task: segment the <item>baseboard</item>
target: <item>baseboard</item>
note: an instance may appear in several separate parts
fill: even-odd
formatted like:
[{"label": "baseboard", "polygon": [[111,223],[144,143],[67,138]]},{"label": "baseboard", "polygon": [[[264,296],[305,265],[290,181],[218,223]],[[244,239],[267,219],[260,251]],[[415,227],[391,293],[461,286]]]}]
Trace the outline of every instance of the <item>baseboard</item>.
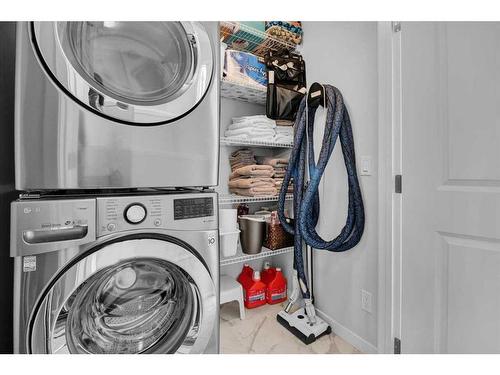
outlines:
[{"label": "baseboard", "polygon": [[323,319],[331,326],[334,333],[355,347],[363,353],[368,354],[375,354],[379,352],[376,347],[353,332],[333,319],[321,310],[316,309],[317,314]]}]

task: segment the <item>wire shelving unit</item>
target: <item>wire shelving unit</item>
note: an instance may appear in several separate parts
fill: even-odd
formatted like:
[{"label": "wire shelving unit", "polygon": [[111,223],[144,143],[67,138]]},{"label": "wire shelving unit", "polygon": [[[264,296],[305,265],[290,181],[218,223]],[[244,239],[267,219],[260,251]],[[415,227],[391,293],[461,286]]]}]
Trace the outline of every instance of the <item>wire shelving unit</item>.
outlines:
[{"label": "wire shelving unit", "polygon": [[224,21],[220,23],[220,35],[223,42],[227,44],[229,48],[249,52],[263,59],[266,54],[271,51],[275,53],[280,54],[290,51],[294,51],[297,45],[295,44],[272,36],[265,32],[261,31],[242,23],[234,21]]},{"label": "wire shelving unit", "polygon": [[283,142],[261,141],[255,140],[251,140],[232,138],[221,137],[220,142],[221,145],[232,146],[250,146],[254,147],[273,148],[292,148],[294,143]]},{"label": "wire shelving unit", "polygon": [[222,256],[220,260],[220,265],[223,266],[247,262],[264,258],[275,256],[282,254],[293,252],[294,247],[288,247],[280,249],[275,250],[271,250],[267,248],[263,247],[261,253],[255,254],[250,255],[242,253],[233,257],[223,258]]},{"label": "wire shelving unit", "polygon": [[[267,202],[271,202],[278,201],[278,196],[261,196],[253,197],[240,196],[232,194],[234,195],[219,195],[219,205],[226,205],[244,203]],[[286,194],[286,200],[293,200],[293,194]]]},{"label": "wire shelving unit", "polygon": [[244,84],[236,82],[223,78],[221,81],[221,96],[230,99],[238,100],[261,105],[266,105],[266,88],[261,86],[248,84]]}]

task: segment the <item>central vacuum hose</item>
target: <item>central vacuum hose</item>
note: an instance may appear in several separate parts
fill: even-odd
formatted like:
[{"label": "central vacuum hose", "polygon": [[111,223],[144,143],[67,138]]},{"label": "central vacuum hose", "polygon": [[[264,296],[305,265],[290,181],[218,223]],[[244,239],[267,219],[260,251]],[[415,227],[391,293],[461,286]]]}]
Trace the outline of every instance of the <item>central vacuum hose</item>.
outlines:
[{"label": "central vacuum hose", "polygon": [[[289,233],[294,235],[294,274],[296,273],[308,314],[315,315],[304,269],[303,252],[303,242],[315,249],[342,252],[350,249],[358,244],[363,234],[365,218],[364,209],[356,168],[354,142],[350,119],[341,94],[336,87],[329,85],[324,85],[326,121],[322,145],[317,163],[316,163],[313,143],[314,125],[314,119],[317,107],[308,108],[307,104],[308,96],[303,97],[299,108],[294,126],[295,130],[294,147],[291,153],[288,167],[279,193],[278,214],[284,229]],[[322,176],[339,137],[348,178],[348,210],[346,222],[338,236],[328,241],[323,239],[316,230],[320,212],[319,193],[318,189]],[[286,221],[285,212],[285,197],[291,180],[294,188],[294,222],[293,226]],[[307,163],[309,174],[309,183],[304,187],[306,164]],[[295,301],[291,297],[288,311]]]}]

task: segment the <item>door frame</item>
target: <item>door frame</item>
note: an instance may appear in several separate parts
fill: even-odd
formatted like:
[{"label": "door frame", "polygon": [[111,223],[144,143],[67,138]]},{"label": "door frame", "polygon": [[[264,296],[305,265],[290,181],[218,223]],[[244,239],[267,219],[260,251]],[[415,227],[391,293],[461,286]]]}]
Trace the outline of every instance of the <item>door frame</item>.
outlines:
[{"label": "door frame", "polygon": [[385,354],[395,353],[394,341],[395,337],[401,339],[401,263],[402,245],[401,241],[402,227],[402,194],[395,193],[395,175],[403,175],[402,156],[401,67],[401,22],[378,22],[378,94],[379,98],[378,129],[378,173],[379,181],[378,204],[378,304],[378,324],[377,345],[378,353]]}]

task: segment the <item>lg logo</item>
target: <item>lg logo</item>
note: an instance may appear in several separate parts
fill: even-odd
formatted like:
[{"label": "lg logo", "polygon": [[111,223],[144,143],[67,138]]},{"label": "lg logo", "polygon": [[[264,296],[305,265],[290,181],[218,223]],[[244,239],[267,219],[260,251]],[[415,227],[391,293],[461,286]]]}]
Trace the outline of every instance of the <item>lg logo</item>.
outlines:
[{"label": "lg logo", "polygon": [[208,245],[211,246],[215,245],[216,240],[215,236],[209,236],[208,239]]},{"label": "lg logo", "polygon": [[29,214],[33,212],[34,210],[34,212],[39,213],[41,211],[40,207],[36,207],[33,209],[30,207],[25,207],[23,210],[24,214]]}]

